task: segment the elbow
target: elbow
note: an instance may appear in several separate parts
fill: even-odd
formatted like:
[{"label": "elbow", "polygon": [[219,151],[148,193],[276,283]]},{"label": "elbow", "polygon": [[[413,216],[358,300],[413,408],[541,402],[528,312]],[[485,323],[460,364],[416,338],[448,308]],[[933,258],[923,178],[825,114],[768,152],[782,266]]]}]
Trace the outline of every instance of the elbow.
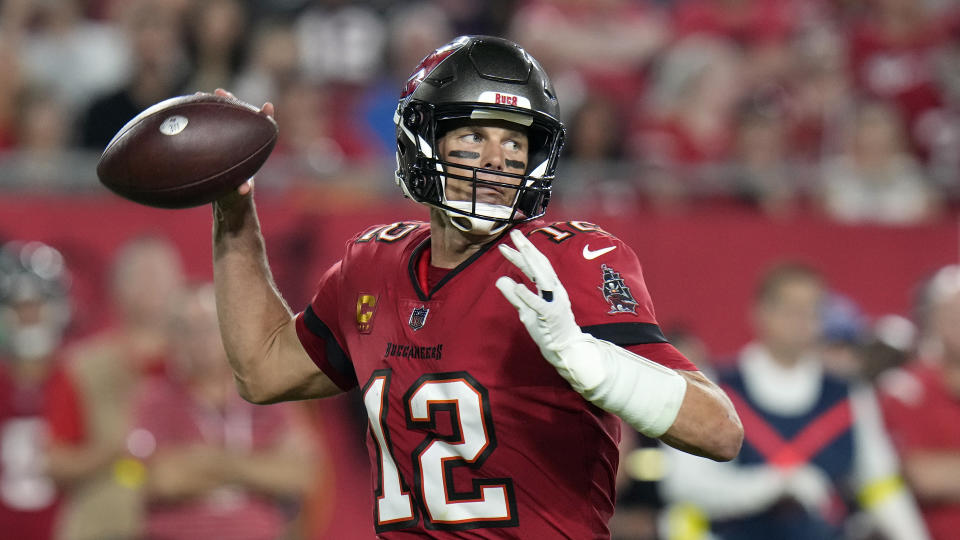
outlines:
[{"label": "elbow", "polygon": [[743,427],[737,417],[725,419],[716,423],[708,432],[706,444],[702,447],[704,451],[701,455],[717,462],[725,462],[730,461],[737,457],[742,446],[744,435]]},{"label": "elbow", "polygon": [[261,383],[262,378],[254,376],[244,376],[235,370],[234,375],[234,381],[239,395],[246,401],[252,404],[259,405],[265,405],[278,401],[277,396]]},{"label": "elbow", "polygon": [[267,391],[261,387],[243,380],[239,377],[235,375],[235,382],[239,395],[246,401],[252,404],[259,405],[265,405],[275,403],[282,400],[276,395]]},{"label": "elbow", "polygon": [[737,457],[741,449],[744,435],[743,428],[739,421],[734,422],[728,422],[728,425],[724,428],[724,432],[718,439],[717,450],[716,455],[711,457],[716,461],[724,462],[732,460]]}]

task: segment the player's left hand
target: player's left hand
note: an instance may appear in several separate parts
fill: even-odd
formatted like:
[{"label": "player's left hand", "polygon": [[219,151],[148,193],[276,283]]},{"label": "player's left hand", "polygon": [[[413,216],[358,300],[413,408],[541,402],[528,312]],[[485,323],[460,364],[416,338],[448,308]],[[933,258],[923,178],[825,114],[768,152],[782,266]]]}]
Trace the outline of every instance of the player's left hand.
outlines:
[{"label": "player's left hand", "polygon": [[583,379],[594,379],[577,366],[568,365],[571,355],[565,354],[584,342],[586,337],[575,321],[569,297],[550,262],[518,229],[509,233],[516,250],[502,243],[498,247],[505,258],[520,269],[537,287],[538,293],[534,293],[525,286],[506,276],[501,276],[496,282],[497,287],[508,301],[518,310],[520,319],[546,359],[560,371],[561,375],[574,385],[589,388],[597,381]]}]

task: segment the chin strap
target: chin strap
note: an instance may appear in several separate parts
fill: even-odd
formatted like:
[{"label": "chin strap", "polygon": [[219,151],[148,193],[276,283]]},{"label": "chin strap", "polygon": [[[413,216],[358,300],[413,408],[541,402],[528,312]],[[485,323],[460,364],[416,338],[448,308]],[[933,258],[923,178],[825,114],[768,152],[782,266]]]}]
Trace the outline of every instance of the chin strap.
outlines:
[{"label": "chin strap", "polygon": [[[448,209],[444,210],[454,227],[464,232],[479,235],[495,235],[503,231],[509,224],[508,220],[512,211],[511,207],[486,203],[476,203],[475,213],[488,217],[484,218],[465,215]],[[446,205],[465,211],[472,211],[473,207],[470,201],[447,201]]]},{"label": "chin strap", "polygon": [[686,380],[676,372],[609,342],[597,339],[581,331],[574,318],[569,297],[548,259],[516,228],[509,234],[517,250],[503,244],[498,246],[502,254],[536,284],[539,295],[504,275],[495,284],[507,300],[518,309],[520,319],[544,356],[581,396],[599,407],[620,417],[639,432],[655,438],[664,434],[677,418],[686,390]]}]

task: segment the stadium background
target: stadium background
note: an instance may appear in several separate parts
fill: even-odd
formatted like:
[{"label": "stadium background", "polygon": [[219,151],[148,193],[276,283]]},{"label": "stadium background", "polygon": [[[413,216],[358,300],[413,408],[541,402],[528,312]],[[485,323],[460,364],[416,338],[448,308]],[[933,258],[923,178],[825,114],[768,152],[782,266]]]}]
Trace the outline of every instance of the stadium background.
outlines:
[{"label": "stadium background", "polygon": [[[858,307],[848,322],[863,330],[885,313],[911,316],[916,284],[960,255],[960,9],[952,0],[586,0],[382,2],[231,0],[3,0],[0,11],[0,240],[42,240],[62,250],[73,278],[74,316],[69,339],[88,336],[110,323],[107,270],[117,245],[140,234],[168,235],[181,250],[193,279],[211,278],[208,208],[172,212],[139,207],[107,193],[95,180],[95,161],[110,136],[139,110],[166,97],[222,87],[253,103],[275,102],[281,136],[276,151],[258,177],[257,194],[270,257],[279,286],[295,310],[307,303],[318,274],[339,256],[346,238],[369,225],[424,217],[423,208],[403,200],[392,181],[392,109],[407,72],[426,53],[460,33],[487,33],[514,38],[540,59],[557,84],[569,137],[548,218],[593,221],[625,240],[638,251],[662,325],[698,335],[719,363],[750,339],[749,307],[756,278],[777,260],[800,259],[824,271],[833,290]],[[317,404],[339,473],[326,479],[337,493],[316,504],[316,532],[334,515],[366,526],[370,515],[364,458],[353,455],[362,434],[344,413],[348,403]],[[326,531],[317,537],[350,538],[351,533]]]}]

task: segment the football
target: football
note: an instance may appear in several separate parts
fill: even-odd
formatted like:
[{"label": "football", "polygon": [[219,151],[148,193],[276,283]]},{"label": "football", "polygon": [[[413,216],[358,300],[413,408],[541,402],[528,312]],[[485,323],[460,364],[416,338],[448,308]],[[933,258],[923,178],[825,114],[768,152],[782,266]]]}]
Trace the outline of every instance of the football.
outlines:
[{"label": "football", "polygon": [[127,123],[110,141],[98,162],[97,173],[101,183],[117,194],[131,201],[158,208],[189,208],[209,203],[225,195],[254,175],[267,159],[277,141],[278,129],[276,122],[257,108],[240,100],[211,94],[196,94],[168,99],[149,107]]}]

